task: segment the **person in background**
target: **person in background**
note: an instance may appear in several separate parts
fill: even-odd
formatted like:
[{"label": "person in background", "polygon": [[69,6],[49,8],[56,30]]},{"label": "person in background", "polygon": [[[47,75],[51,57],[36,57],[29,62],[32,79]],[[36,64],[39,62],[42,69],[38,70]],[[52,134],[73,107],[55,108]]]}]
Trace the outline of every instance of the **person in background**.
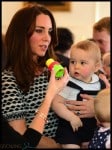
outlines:
[{"label": "person in background", "polygon": [[[56,57],[53,50],[57,43],[57,39],[56,24],[54,18],[52,14],[49,10],[44,7],[40,5],[32,4],[34,5],[28,5],[17,11],[13,17],[9,25],[5,35],[5,40],[7,56],[7,61],[6,66],[2,73],[2,86],[1,90],[2,100],[2,104],[1,108],[2,114],[6,119],[11,127],[20,134],[23,135],[31,123],[35,115],[35,111],[42,105],[47,90],[49,79],[50,72],[48,70],[45,64],[46,60],[50,58],[56,59]],[[57,129],[58,119],[54,112],[50,109],[48,114],[48,118],[49,122],[45,124],[43,135],[38,145],[38,148],[59,148],[60,146],[53,138]]]},{"label": "person in background", "polygon": [[58,27],[57,29],[58,43],[56,47],[55,46],[54,50],[58,58],[58,61],[63,65],[61,66],[67,67],[67,69],[69,68],[69,64],[70,50],[71,47],[74,42],[74,36],[72,32],[71,33],[70,29],[63,27]]},{"label": "person in background", "polygon": [[89,145],[88,148],[91,149],[111,149],[110,142],[111,135],[110,122],[111,121],[110,118],[110,88],[106,88],[108,89],[101,90],[96,97],[94,101],[94,104],[95,114],[98,124],[98,126],[94,133],[94,135],[90,142],[89,141]]},{"label": "person in background", "polygon": [[103,55],[103,54],[110,51],[110,17],[104,17],[102,18],[93,25],[93,38],[98,45],[99,45],[101,51],[102,57]]},{"label": "person in background", "polygon": [[65,72],[64,77],[63,76],[60,80],[56,80],[54,71],[51,72],[51,75],[47,90],[45,96],[45,97],[42,104],[41,105],[38,109],[37,113],[35,114],[34,118],[27,129],[26,130],[23,135],[22,135],[12,128],[4,117],[2,115],[1,130],[1,140],[0,147],[4,146],[4,150],[6,148],[7,150],[7,146],[8,144],[8,148],[17,148],[21,149],[28,148],[35,148],[38,144],[40,140],[41,139],[45,124],[46,124],[47,118],[48,113],[53,99],[56,94],[65,86],[68,80],[68,75],[66,70],[65,68]]},{"label": "person in background", "polygon": [[108,52],[104,54],[102,58],[102,65],[104,72],[106,76],[110,83],[111,78],[110,80],[110,73],[111,75],[110,70],[110,52]]},{"label": "person in background", "polygon": [[[102,56],[102,58],[104,54],[108,52],[110,52],[110,17],[104,17],[102,18],[96,22],[93,26],[93,40],[97,43],[100,48]],[[96,73],[99,74],[104,74],[105,76],[105,72],[103,66],[101,66],[100,70]]]},{"label": "person in background", "polygon": [[[93,25],[93,36],[92,40],[93,40],[97,43],[100,48],[102,56],[103,59],[103,55],[106,53],[110,52],[110,17],[104,17],[102,18]],[[98,71],[97,73],[101,79],[105,80],[106,82],[107,82],[109,81],[106,81],[107,80],[106,77],[108,78],[109,77],[105,76],[105,71],[103,65],[103,61],[102,59],[101,67]],[[109,83],[107,83],[107,85],[108,87],[109,85]]]},{"label": "person in background", "polygon": [[100,90],[106,88],[105,83],[101,80],[99,78],[95,73],[100,67],[101,61],[101,55],[100,50],[96,43],[92,41],[86,40],[79,42],[71,47],[70,59],[69,70],[70,78],[68,83],[66,87],[57,95],[52,103],[52,109],[58,114],[61,119],[58,127],[57,132],[56,138],[57,142],[61,143],[63,148],[81,148],[81,144],[85,142],[88,143],[93,136],[94,130],[96,127],[96,120],[93,116],[93,118],[86,118],[80,119],[81,112],[77,111],[73,112],[68,109],[65,104],[66,99],[69,100],[86,101],[80,97],[80,94],[87,94],[92,96],[95,97]]}]

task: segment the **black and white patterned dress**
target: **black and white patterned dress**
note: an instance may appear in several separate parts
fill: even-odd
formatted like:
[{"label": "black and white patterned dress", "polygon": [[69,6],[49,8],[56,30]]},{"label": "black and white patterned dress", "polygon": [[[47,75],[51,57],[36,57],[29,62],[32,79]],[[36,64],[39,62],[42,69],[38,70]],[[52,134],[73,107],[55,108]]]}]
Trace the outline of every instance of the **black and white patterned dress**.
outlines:
[{"label": "black and white patterned dress", "polygon": [[[45,72],[39,76],[34,78],[34,84],[31,86],[30,87],[29,91],[25,94],[19,89],[17,83],[16,85],[16,80],[13,74],[13,72],[5,70],[2,73],[2,86],[1,90],[2,94],[2,113],[8,121],[20,119],[25,118],[27,126],[30,124],[35,115],[35,110],[38,109],[38,108],[42,102],[45,96],[48,83],[48,77]],[[44,131],[44,135],[51,137],[54,137],[57,128],[58,122],[57,124],[58,120],[57,117],[51,109],[48,115],[48,120],[49,120],[48,124],[46,124]]]}]

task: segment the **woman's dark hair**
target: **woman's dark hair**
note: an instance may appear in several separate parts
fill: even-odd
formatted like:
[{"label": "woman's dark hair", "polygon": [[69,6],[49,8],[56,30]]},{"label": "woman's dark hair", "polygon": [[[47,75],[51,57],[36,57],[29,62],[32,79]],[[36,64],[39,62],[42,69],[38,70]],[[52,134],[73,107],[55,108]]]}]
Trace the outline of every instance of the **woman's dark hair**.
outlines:
[{"label": "woman's dark hair", "polygon": [[4,40],[5,39],[5,35],[3,33],[2,35],[2,55],[1,59],[3,60],[1,61],[2,65],[1,63],[2,71],[5,69],[7,59],[6,61],[6,48]]},{"label": "woman's dark hair", "polygon": [[[8,28],[7,33],[6,31],[5,41],[7,53],[7,60],[6,69],[10,69],[9,68],[13,71],[16,78],[17,83],[23,91],[28,91],[29,87],[33,82],[35,74],[35,70],[38,65],[39,70],[40,69],[42,69],[45,65],[45,61],[50,57],[55,58],[55,55],[53,50],[55,46],[57,43],[57,39],[56,24],[54,18],[52,14],[49,10],[44,7],[40,5],[30,5],[28,6],[23,8],[18,11],[13,17]],[[51,42],[46,53],[44,57],[40,57],[37,61],[37,63],[34,63],[33,59],[32,61],[32,53],[29,42],[29,39],[32,35],[35,29],[36,19],[37,16],[41,14],[44,14],[49,16],[51,20],[52,24],[52,28],[53,30],[51,34]]]}]

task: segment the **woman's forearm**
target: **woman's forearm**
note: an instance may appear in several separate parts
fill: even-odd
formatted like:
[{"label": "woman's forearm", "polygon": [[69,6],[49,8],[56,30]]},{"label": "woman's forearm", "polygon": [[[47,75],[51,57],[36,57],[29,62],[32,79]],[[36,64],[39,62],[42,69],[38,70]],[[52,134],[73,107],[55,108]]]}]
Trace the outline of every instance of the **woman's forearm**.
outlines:
[{"label": "woman's forearm", "polygon": [[51,103],[52,99],[51,101],[50,95],[49,97],[46,97],[44,101],[43,101],[41,105],[38,109],[39,110],[35,110],[37,111],[36,114],[35,118],[34,118],[29,127],[32,128],[41,133],[43,133],[44,127],[47,122],[47,117]]}]

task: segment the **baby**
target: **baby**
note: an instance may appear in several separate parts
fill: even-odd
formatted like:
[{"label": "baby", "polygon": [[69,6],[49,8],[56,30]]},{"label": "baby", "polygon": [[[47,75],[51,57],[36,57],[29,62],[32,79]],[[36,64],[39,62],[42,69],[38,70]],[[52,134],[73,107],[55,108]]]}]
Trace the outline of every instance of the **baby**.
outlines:
[{"label": "baby", "polygon": [[101,53],[99,48],[94,41],[85,40],[79,42],[71,47],[70,59],[69,66],[69,73],[70,77],[69,81],[67,85],[55,98],[52,104],[52,108],[60,118],[60,120],[56,136],[57,143],[58,142],[62,144],[62,148],[80,148],[82,144],[86,143],[87,144],[88,144],[94,133],[94,129],[96,128],[96,120],[93,116],[93,118],[80,118],[81,113],[85,113],[80,111],[74,112],[70,111],[66,106],[65,104],[65,100],[74,100],[85,101],[81,98],[80,94],[88,94],[94,97],[101,89],[105,88],[104,82],[94,73],[98,71],[101,66]]},{"label": "baby", "polygon": [[106,88],[108,89],[101,90],[96,97],[94,101],[95,112],[96,118],[98,122],[99,125],[97,129],[95,130],[94,135],[92,139],[89,144],[89,148],[96,149],[100,148],[101,149],[110,149],[110,88]]}]

